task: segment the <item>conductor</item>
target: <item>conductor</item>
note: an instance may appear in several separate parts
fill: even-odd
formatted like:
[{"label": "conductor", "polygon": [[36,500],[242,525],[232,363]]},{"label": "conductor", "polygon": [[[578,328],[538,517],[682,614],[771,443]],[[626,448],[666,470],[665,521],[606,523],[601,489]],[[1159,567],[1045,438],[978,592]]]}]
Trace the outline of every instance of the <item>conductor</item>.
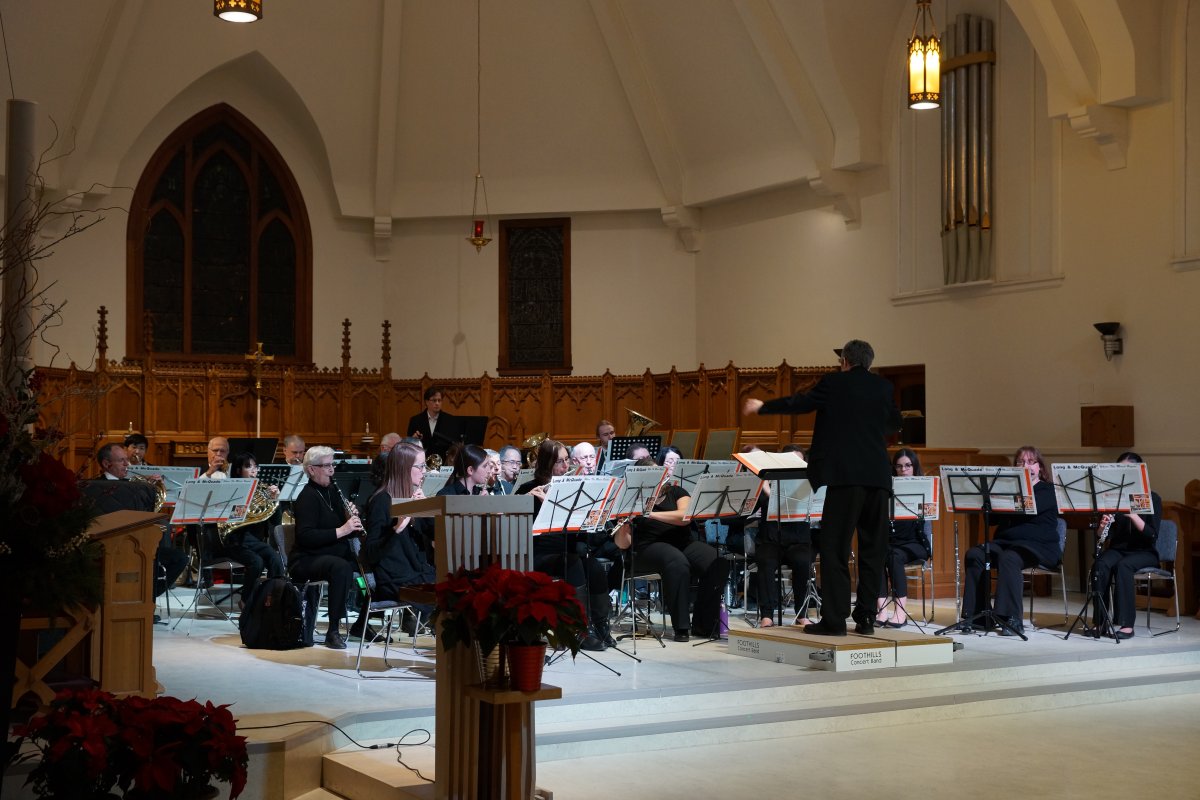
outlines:
[{"label": "conductor", "polygon": [[883,578],[883,566],[887,555],[889,522],[888,505],[893,480],[886,448],[886,437],[900,429],[902,419],[893,399],[893,387],[889,381],[868,371],[875,356],[872,348],[866,341],[850,340],[840,352],[840,372],[825,375],[810,392],[766,401],[746,399],[742,414],[801,414],[816,411],[812,443],[809,453],[809,479],[814,489],[828,486],[818,546],[821,561],[822,619],[803,628],[806,633],[839,636],[847,635],[846,618],[851,615],[849,561],[852,538],[857,527],[859,551],[859,586],[853,615],[856,633],[873,634],[875,613],[874,597]]}]

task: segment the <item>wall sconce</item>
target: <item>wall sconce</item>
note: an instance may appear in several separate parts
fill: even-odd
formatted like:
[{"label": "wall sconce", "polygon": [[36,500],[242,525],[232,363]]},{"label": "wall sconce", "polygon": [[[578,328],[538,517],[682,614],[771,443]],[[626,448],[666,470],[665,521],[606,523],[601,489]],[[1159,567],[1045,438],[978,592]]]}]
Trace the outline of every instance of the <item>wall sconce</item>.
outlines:
[{"label": "wall sconce", "polygon": [[1118,355],[1123,353],[1123,339],[1117,335],[1121,325],[1119,322],[1103,322],[1094,324],[1094,328],[1101,334],[1106,360],[1111,361],[1114,355]]}]

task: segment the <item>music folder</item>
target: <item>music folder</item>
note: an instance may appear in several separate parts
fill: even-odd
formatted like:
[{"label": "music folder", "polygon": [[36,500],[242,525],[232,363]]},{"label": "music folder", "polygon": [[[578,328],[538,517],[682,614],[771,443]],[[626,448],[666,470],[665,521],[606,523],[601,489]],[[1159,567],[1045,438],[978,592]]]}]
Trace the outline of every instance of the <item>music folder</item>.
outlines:
[{"label": "music folder", "polygon": [[137,465],[130,465],[128,469],[130,473],[136,474],[146,477],[157,475],[163,480],[165,490],[164,505],[173,505],[177,502],[186,480],[198,478],[201,470],[197,467]]},{"label": "music folder", "polygon": [[752,513],[764,482],[755,475],[746,473],[729,473],[731,474],[705,475],[697,480],[686,511],[683,517],[684,522],[692,520],[704,520],[747,515]]},{"label": "music folder", "polygon": [[1147,467],[1142,463],[1110,464],[1051,464],[1051,471],[1060,513],[1082,512],[1153,514],[1153,509]]},{"label": "music folder", "polygon": [[1037,511],[1033,493],[1032,473],[1025,467],[969,466],[944,466],[940,468],[947,510],[955,513],[962,512],[1022,513],[1028,515],[1036,515]]},{"label": "music folder", "polygon": [[533,523],[532,535],[569,531],[594,531],[603,521],[605,507],[615,490],[618,480],[609,476],[556,476],[547,486],[546,496]]},{"label": "music folder", "polygon": [[919,519],[932,521],[939,519],[940,507],[940,483],[935,476],[893,477],[892,520],[914,520]]}]

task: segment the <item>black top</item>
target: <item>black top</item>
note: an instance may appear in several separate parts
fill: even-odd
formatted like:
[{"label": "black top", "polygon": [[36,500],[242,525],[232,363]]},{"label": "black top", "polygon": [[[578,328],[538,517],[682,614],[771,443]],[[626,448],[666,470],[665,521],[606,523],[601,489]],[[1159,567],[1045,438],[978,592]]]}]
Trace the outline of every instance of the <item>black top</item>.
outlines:
[{"label": "black top", "polygon": [[1156,552],[1156,544],[1162,516],[1162,498],[1155,492],[1151,492],[1153,514],[1140,514],[1144,522],[1144,531],[1137,531],[1128,516],[1122,513],[1117,515],[1109,532],[1109,548],[1129,553],[1140,551]]},{"label": "black top", "polygon": [[766,401],[759,414],[801,414],[816,411],[811,448],[808,452],[809,479],[815,489],[824,486],[865,486],[892,489],[892,471],[886,448],[887,437],[901,428],[901,415],[894,402],[892,383],[860,366],[850,370],[825,375],[810,392]]},{"label": "black top", "polygon": [[451,413],[444,411],[439,413],[435,430],[430,432],[427,412],[422,411],[410,418],[406,435],[410,437],[420,434],[423,447],[427,455],[435,454],[444,457],[448,448],[461,439],[461,427],[458,420]]},{"label": "black top", "polygon": [[400,587],[435,582],[435,568],[428,563],[423,546],[425,534],[421,529],[433,521],[427,518],[413,518],[399,534],[395,531],[391,509],[392,498],[387,492],[381,491],[372,495],[368,502],[365,517],[366,538],[363,549],[364,560],[374,570],[378,597],[394,595]]},{"label": "black top", "polygon": [[[639,550],[653,543],[666,542],[682,549],[692,541],[692,524],[676,525],[639,516],[634,518],[632,530],[633,548]],[[653,511],[672,511],[678,509],[678,500],[691,495],[678,484],[669,484],[662,493],[657,504],[653,507]]]},{"label": "black top", "polygon": [[889,539],[889,544],[893,546],[900,546],[910,544],[917,544],[925,551],[927,559],[929,555],[929,539],[927,529],[931,528],[932,524],[930,520],[907,519],[893,520],[891,533]]},{"label": "black top", "polygon": [[308,557],[327,555],[339,556],[353,561],[355,557],[348,537],[338,538],[336,531],[348,518],[346,507],[340,494],[332,483],[324,488],[312,481],[308,481],[292,505],[296,523],[296,539],[291,557],[293,561]]},{"label": "black top", "polygon": [[467,489],[464,481],[453,478],[444,485],[442,489],[438,491],[436,496],[452,496],[456,495],[467,496],[472,495]]},{"label": "black top", "polygon": [[998,514],[992,518],[998,523],[994,537],[996,541],[1018,546],[1033,553],[1042,565],[1058,565],[1062,557],[1057,524],[1058,518],[1057,502],[1053,484],[1046,481],[1039,481],[1034,486],[1034,497],[1037,514],[1033,516],[1022,514]]}]

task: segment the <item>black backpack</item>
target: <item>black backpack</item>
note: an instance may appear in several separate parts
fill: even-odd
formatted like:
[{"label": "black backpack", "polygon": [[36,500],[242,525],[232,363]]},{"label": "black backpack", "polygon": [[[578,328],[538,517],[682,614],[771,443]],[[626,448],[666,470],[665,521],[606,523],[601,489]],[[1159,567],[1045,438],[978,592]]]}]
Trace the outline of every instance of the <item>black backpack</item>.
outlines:
[{"label": "black backpack", "polygon": [[305,642],[305,611],[300,593],[291,581],[283,577],[260,579],[251,590],[240,617],[240,633],[243,644],[248,648],[257,649],[285,650],[311,645],[311,639]]}]

